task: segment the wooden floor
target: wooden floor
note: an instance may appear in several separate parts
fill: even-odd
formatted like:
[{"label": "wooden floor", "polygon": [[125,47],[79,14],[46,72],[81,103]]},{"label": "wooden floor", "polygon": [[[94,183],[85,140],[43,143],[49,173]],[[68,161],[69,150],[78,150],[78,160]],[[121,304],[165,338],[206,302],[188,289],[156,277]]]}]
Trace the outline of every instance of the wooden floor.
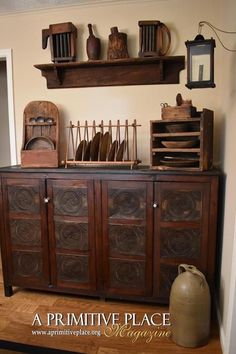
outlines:
[{"label": "wooden floor", "polygon": [[[149,354],[153,353],[164,354],[222,354],[216,325],[212,325],[211,337],[208,345],[200,348],[192,349],[180,347],[172,343],[169,338],[154,338],[147,344],[147,338],[138,338],[136,342],[132,344],[132,338],[126,335],[122,337],[121,335],[108,337],[103,333],[111,329],[111,325],[91,326],[85,327],[77,326],[56,326],[53,324],[48,327],[46,325],[38,326],[31,326],[36,312],[44,323],[48,313],[61,313],[65,315],[68,313],[73,313],[77,315],[81,313],[119,313],[121,318],[124,313],[136,313],[138,318],[142,318],[145,313],[150,315],[157,312],[168,312],[168,308],[152,305],[137,304],[124,302],[106,301],[96,300],[65,295],[54,294],[25,290],[17,290],[13,296],[9,298],[3,296],[2,281],[0,279],[0,340],[56,349],[71,351],[75,353],[94,354]],[[46,331],[59,330],[65,331],[66,330],[77,331],[81,329],[101,331],[101,336],[91,335],[84,335],[76,336],[71,334],[57,335],[52,336],[47,334],[32,334],[32,330]],[[143,326],[138,328],[143,334],[145,330],[155,331],[154,326]],[[4,353],[9,354],[13,352],[0,349],[0,354]],[[131,331],[137,330],[137,327],[132,327]]]}]

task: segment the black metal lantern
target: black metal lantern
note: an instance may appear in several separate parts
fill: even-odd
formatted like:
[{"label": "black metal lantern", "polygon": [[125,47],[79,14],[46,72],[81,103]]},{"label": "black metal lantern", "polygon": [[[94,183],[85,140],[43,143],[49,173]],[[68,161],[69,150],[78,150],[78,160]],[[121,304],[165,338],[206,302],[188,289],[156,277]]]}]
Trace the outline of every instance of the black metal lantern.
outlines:
[{"label": "black metal lantern", "polygon": [[197,35],[194,41],[187,41],[185,42],[187,49],[187,82],[186,86],[190,89],[195,88],[200,88],[215,87],[214,78],[214,55],[215,41],[213,38],[205,40],[202,35]]}]

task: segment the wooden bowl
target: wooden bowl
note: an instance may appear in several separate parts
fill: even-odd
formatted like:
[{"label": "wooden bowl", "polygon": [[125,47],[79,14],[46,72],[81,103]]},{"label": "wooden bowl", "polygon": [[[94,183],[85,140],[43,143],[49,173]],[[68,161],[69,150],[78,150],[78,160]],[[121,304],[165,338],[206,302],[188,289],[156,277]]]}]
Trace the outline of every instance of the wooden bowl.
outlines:
[{"label": "wooden bowl", "polygon": [[182,123],[174,123],[166,124],[166,128],[165,126],[166,131],[170,133],[183,132],[187,132],[189,129],[189,125],[188,123],[184,123],[180,122]]},{"label": "wooden bowl", "polygon": [[174,141],[166,140],[161,142],[164,147],[169,148],[189,148],[196,147],[198,144],[199,140],[197,139],[193,140],[183,140],[179,141],[175,140]]}]

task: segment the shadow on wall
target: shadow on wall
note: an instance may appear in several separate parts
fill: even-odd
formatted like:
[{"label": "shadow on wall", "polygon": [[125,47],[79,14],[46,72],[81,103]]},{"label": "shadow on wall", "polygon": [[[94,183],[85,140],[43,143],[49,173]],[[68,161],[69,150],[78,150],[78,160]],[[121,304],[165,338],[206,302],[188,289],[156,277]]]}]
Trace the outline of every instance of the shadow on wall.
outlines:
[{"label": "shadow on wall", "polygon": [[[230,70],[231,74],[230,81],[230,98],[232,102],[235,102],[236,98],[236,79],[235,81],[236,73],[236,53],[233,53],[231,57]],[[236,46],[235,45],[234,50],[236,50]]]},{"label": "shadow on wall", "polygon": [[56,104],[58,108],[59,112],[59,135],[59,166],[61,163],[61,161],[65,161],[66,156],[68,133],[68,129],[65,127],[67,126],[64,112],[63,108],[60,104]]},{"label": "shadow on wall", "polygon": [[223,313],[223,308],[222,308],[224,301],[223,302],[224,294],[224,289],[222,284],[221,273],[222,254],[223,236],[224,223],[225,205],[225,196],[226,182],[227,178],[225,174],[221,174],[223,175],[220,177],[219,190],[218,215],[217,233],[216,256],[216,262],[215,285],[215,289],[216,299],[219,306],[221,317]]},{"label": "shadow on wall", "polygon": [[[223,317],[224,291],[224,285],[221,278],[222,249],[223,243],[224,218],[225,212],[225,194],[227,175],[224,173],[221,174],[219,185],[219,190],[218,213],[217,235],[216,254],[216,262],[215,285],[215,293],[216,299],[219,309],[221,321],[223,321],[222,315]],[[214,153],[216,160],[216,167],[223,171],[223,167],[225,156],[225,151],[226,121],[226,117],[221,111],[217,112],[218,119],[215,120],[216,123],[214,128]]]}]

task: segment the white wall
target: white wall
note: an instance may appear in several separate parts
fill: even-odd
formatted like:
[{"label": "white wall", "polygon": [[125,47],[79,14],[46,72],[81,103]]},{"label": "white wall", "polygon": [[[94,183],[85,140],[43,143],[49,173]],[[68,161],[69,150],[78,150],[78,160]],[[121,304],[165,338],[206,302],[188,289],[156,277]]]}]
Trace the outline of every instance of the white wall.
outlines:
[{"label": "white wall", "polygon": [[3,166],[10,165],[11,160],[10,155],[10,149],[9,132],[8,109],[7,86],[6,68],[6,64],[5,60],[0,60],[0,166]]}]

